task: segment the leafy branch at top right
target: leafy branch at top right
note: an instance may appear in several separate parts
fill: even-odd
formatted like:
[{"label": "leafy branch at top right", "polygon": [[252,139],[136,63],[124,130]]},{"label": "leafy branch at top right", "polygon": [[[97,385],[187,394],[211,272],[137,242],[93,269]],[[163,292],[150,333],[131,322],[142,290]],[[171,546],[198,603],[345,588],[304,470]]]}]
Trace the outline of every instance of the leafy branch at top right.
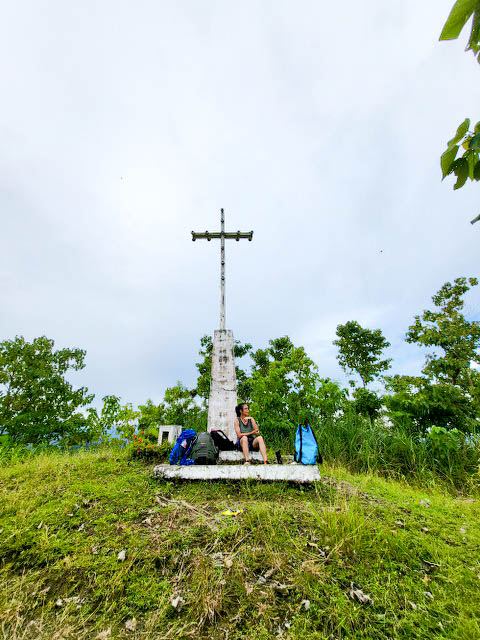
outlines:
[{"label": "leafy branch at top right", "polygon": [[[446,151],[441,156],[442,179],[451,174],[456,175],[455,189],[462,188],[468,179],[476,181],[480,180],[480,120],[471,131],[470,126],[470,119],[466,118],[458,127],[456,134],[448,143]],[[440,40],[446,40],[457,39],[467,22],[472,18],[472,23],[470,35],[466,49],[472,51],[480,64],[480,0],[457,0],[452,9],[440,35]],[[471,222],[471,225],[480,220],[480,213]],[[461,148],[465,149],[463,155],[457,157],[458,153]]]}]

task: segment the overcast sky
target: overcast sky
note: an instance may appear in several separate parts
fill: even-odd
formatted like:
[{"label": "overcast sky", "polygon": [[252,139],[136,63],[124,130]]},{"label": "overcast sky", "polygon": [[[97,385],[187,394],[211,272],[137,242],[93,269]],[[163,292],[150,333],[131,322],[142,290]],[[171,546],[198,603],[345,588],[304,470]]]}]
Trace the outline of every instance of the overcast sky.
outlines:
[{"label": "overcast sky", "polygon": [[[454,0],[272,1],[126,0],[18,0],[3,4],[0,25],[0,279],[0,339],[48,335],[58,346],[86,348],[86,368],[73,378],[100,397],[112,393],[133,404],[162,399],[164,389],[179,380],[194,386],[199,338],[219,327],[219,242],[191,241],[190,231],[219,230],[221,206],[226,210],[226,230],[254,230],[253,242],[226,242],[227,324],[237,339],[263,348],[269,339],[287,334],[315,360],[322,375],[344,381],[332,344],[337,324],[352,320],[382,331],[392,345],[393,373],[417,373],[424,357],[420,349],[403,341],[414,315],[431,305],[431,297],[447,279],[479,275],[480,223],[468,224],[480,209],[479,186],[470,183],[454,193],[451,180],[440,181],[439,155],[463,118],[479,119],[479,68],[470,52],[465,54],[466,32],[457,41],[438,43],[438,37]],[[475,288],[466,300],[469,318],[480,319],[480,294]]]}]

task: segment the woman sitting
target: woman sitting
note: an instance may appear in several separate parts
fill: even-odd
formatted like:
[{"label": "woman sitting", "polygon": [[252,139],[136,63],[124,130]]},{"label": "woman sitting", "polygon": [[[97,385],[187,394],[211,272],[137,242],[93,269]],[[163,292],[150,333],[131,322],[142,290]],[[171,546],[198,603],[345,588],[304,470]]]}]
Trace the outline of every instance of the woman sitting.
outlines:
[{"label": "woman sitting", "polygon": [[243,403],[236,406],[235,410],[237,416],[234,423],[235,431],[238,439],[237,444],[238,448],[242,450],[245,460],[244,464],[250,465],[249,452],[259,449],[262,456],[264,464],[268,464],[266,448],[263,437],[261,436],[256,422],[254,418],[249,416],[249,408],[247,404]]}]

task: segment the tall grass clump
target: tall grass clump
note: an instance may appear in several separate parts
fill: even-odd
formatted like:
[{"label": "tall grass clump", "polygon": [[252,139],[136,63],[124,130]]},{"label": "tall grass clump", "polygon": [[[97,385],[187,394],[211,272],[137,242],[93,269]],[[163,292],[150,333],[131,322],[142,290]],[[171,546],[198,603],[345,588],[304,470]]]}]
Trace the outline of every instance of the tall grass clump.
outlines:
[{"label": "tall grass clump", "polygon": [[39,445],[28,445],[15,443],[11,441],[6,441],[0,444],[0,466],[3,466],[20,462],[25,462],[41,454],[48,453],[53,453],[60,451],[57,447],[43,444]]},{"label": "tall grass clump", "polygon": [[19,443],[14,442],[10,440],[0,443],[0,466],[13,465],[17,463],[27,463],[32,460],[41,458],[43,456],[50,458],[60,457],[64,455],[73,456],[91,451],[108,449],[114,452],[119,451],[125,448],[126,442],[119,439],[111,438],[94,443],[87,443],[67,447],[60,444],[50,444],[44,443],[36,445]]},{"label": "tall grass clump", "polygon": [[376,472],[390,477],[403,478],[413,477],[421,482],[438,477],[457,488],[461,488],[478,480],[478,472],[480,464],[480,451],[479,440],[472,436],[467,436],[455,430],[449,431],[439,427],[433,427],[424,437],[412,434],[400,426],[390,426],[381,419],[373,420],[352,412],[322,421],[316,430],[320,449],[324,458],[330,462],[344,464],[354,471],[363,472]]}]

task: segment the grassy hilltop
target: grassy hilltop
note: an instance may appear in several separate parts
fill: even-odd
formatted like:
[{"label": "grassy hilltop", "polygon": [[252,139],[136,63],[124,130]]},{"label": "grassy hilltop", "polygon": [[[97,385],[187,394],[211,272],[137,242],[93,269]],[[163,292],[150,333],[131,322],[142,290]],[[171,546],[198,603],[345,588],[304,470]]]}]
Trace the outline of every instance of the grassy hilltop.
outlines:
[{"label": "grassy hilltop", "polygon": [[[351,475],[342,468],[322,467],[323,482],[312,488],[250,482],[241,484],[173,484],[153,480],[150,467],[128,461],[126,453],[107,448],[102,451],[76,454],[44,454],[0,468],[1,515],[0,520],[0,637],[10,640],[209,638],[264,640],[272,638],[357,639],[441,638],[471,640],[480,638],[480,505],[477,497],[455,496],[440,487],[421,488],[367,474]],[[225,509],[241,509],[239,516],[221,515]]]}]

